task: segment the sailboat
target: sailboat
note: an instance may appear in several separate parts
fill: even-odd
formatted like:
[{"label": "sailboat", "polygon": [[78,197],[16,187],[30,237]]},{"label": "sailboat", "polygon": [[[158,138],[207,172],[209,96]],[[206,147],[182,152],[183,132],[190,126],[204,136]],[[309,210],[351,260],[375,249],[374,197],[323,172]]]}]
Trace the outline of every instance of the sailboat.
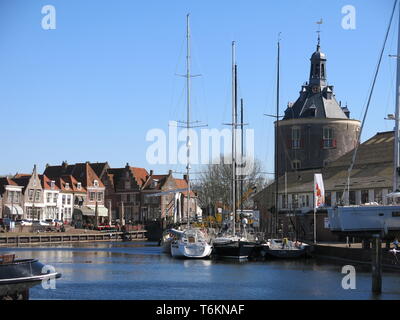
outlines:
[{"label": "sailboat", "polygon": [[189,13],[187,16],[187,71],[186,75],[187,85],[187,120],[186,122],[187,138],[187,182],[188,187],[187,192],[187,198],[188,202],[187,207],[187,227],[179,237],[171,242],[171,256],[178,258],[205,258],[210,256],[212,251],[212,246],[208,243],[206,235],[198,228],[193,228],[190,224],[190,198],[191,194],[190,175],[190,140],[189,131],[191,127],[190,110],[191,105],[190,94],[190,80],[192,76],[191,74],[190,51],[190,36]]},{"label": "sailboat", "polygon": [[241,259],[247,259],[253,253],[256,243],[249,240],[246,234],[240,234],[236,232],[236,186],[237,177],[236,154],[236,129],[238,125],[237,122],[237,67],[235,59],[235,42],[232,42],[232,125],[232,168],[232,213],[231,230],[213,239],[213,246],[215,254],[218,258]]},{"label": "sailboat", "polygon": [[[387,205],[380,205],[376,203],[370,203],[362,205],[351,205],[337,206],[333,208],[328,208],[329,223],[331,231],[336,232],[334,231],[353,233],[365,232],[372,233],[380,233],[387,234],[392,231],[400,231],[400,211],[399,172],[400,166],[399,147],[400,96],[400,20],[399,18],[398,33],[397,64],[396,99],[395,116],[389,117],[395,121],[394,140],[393,192],[387,195]],[[350,173],[354,163],[356,153],[354,153],[352,162],[349,171]],[[399,8],[399,17],[400,15],[400,6]]]}]

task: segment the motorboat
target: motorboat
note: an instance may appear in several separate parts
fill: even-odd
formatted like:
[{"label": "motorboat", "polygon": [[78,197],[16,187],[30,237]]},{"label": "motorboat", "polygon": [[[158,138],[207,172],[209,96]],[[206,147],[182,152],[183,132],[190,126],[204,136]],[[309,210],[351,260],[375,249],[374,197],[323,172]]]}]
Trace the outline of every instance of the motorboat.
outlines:
[{"label": "motorboat", "polygon": [[47,272],[47,269],[44,264],[35,259],[15,259],[15,254],[5,254],[0,256],[0,297],[14,296],[19,293],[21,293],[38,284],[39,282],[53,279],[57,279],[61,277],[61,273],[55,272]]},{"label": "motorboat", "polygon": [[205,235],[200,229],[191,227],[183,231],[179,238],[171,242],[171,255],[176,258],[206,258],[210,256],[212,252],[212,246],[209,244]]},{"label": "motorboat", "polygon": [[297,258],[304,257],[308,251],[310,247],[309,245],[297,241],[293,241],[281,239],[269,239],[266,243],[262,245],[263,247],[263,251],[266,256],[274,258],[287,259],[292,259]]}]

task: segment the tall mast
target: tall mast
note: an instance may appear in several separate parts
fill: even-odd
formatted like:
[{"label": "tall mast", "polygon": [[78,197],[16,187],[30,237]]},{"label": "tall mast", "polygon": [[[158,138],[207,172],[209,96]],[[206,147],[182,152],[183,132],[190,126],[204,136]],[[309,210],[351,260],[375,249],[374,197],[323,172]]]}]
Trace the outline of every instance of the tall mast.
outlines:
[{"label": "tall mast", "polygon": [[275,150],[275,201],[274,224],[273,222],[274,228],[273,232],[276,236],[278,232],[278,192],[279,164],[279,152],[278,154],[279,148],[279,107],[280,73],[280,40],[278,37],[277,50],[277,89],[276,96],[277,94],[276,101],[276,127]]},{"label": "tall mast", "polygon": [[[243,119],[244,121],[243,110],[243,99],[241,99],[241,124],[240,122],[241,130],[241,158],[240,162],[242,166],[243,164],[244,145],[244,135],[243,128],[244,124]],[[241,176],[240,185],[240,212],[242,216],[243,214],[243,176]]]},{"label": "tall mast", "polygon": [[396,91],[396,97],[395,120],[395,130],[394,134],[395,138],[394,155],[394,160],[393,181],[393,191],[399,190],[399,176],[400,164],[399,153],[400,145],[399,147],[400,138],[399,134],[400,114],[400,4],[399,7],[399,16],[398,37],[397,60],[397,68]]},{"label": "tall mast", "polygon": [[187,133],[187,165],[186,169],[187,175],[188,193],[187,197],[188,201],[187,208],[187,222],[188,228],[190,225],[190,194],[191,190],[190,181],[190,148],[191,146],[189,133],[190,127],[190,115],[191,99],[190,101],[191,86],[190,77],[191,79],[190,49],[190,25],[189,14],[187,14],[187,55],[186,59],[187,65],[187,71],[186,75],[187,85],[187,126],[186,125]]},{"label": "tall mast", "polygon": [[232,232],[234,236],[236,232],[235,228],[236,220],[236,119],[237,115],[236,108],[237,108],[236,101],[236,70],[235,47],[235,40],[232,43],[232,205],[233,221]]}]

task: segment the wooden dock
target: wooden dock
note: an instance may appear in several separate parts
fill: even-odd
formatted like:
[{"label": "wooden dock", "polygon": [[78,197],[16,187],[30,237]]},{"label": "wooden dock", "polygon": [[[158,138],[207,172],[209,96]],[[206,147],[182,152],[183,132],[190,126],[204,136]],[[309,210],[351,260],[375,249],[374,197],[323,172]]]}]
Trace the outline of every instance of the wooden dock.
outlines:
[{"label": "wooden dock", "polygon": [[146,230],[138,230],[140,231],[118,232],[88,233],[74,234],[48,234],[20,235],[14,235],[0,236],[0,246],[15,246],[29,244],[35,244],[64,243],[85,242],[106,241],[122,241],[124,234],[130,236],[130,241],[146,241]]}]

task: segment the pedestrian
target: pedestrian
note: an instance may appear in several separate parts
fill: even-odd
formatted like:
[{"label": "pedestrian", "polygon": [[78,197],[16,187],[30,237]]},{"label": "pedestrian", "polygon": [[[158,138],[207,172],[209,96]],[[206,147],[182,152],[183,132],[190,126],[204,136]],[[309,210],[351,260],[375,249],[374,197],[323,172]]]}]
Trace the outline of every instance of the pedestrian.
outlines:
[{"label": "pedestrian", "polygon": [[397,238],[396,238],[393,243],[394,247],[395,250],[399,250],[399,246],[400,244]]}]

